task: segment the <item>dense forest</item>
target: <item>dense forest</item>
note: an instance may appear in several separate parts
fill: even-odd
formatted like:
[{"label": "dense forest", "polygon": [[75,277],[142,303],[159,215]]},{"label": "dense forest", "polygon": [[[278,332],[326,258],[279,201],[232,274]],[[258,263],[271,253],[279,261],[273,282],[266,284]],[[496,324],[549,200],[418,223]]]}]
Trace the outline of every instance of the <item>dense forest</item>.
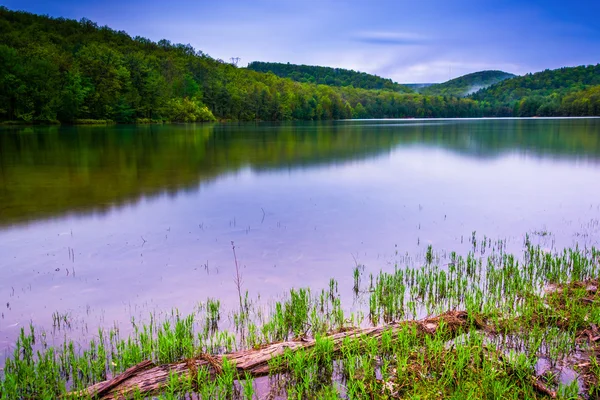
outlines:
[{"label": "dense forest", "polygon": [[440,84],[435,84],[417,89],[418,93],[429,95],[441,95],[463,97],[507,79],[515,77],[517,75],[501,71],[490,70],[488,71],[482,71],[465,75]]},{"label": "dense forest", "polygon": [[269,72],[281,77],[288,78],[298,82],[323,84],[336,87],[349,86],[357,88],[370,89],[386,89],[401,92],[413,92],[409,88],[394,82],[390,79],[383,78],[372,74],[339,68],[317,66],[299,65],[287,63],[279,63],[254,61],[248,64],[247,68],[254,71],[267,73]]},{"label": "dense forest", "polygon": [[322,120],[356,118],[453,117],[556,115],[598,115],[598,93],[588,87],[599,84],[598,67],[582,67],[552,71],[507,80],[467,98],[443,95],[425,95],[405,92],[410,89],[394,89],[395,86],[373,89],[299,82],[270,73],[257,72],[215,59],[189,45],[174,44],[164,39],[157,42],[98,25],[86,18],[79,21],[12,11],[0,6],[0,121],[23,123],[80,123],[100,121],[132,122],[176,121],[187,122],[221,120]]},{"label": "dense forest", "polygon": [[600,99],[598,95],[600,88],[600,64],[593,66],[566,67],[554,70],[547,70],[505,80],[470,96],[474,100],[491,105],[494,114],[501,116],[571,116],[600,115]]},{"label": "dense forest", "polygon": [[472,100],[432,98],[383,90],[378,91],[294,82],[290,79],[237,67],[213,58],[189,45],[173,44],[167,40],[156,42],[140,37],[130,37],[127,33],[98,26],[87,18],[79,21],[37,15],[0,8],[0,121],[77,122],[84,120],[111,120],[119,122],[147,122],[155,120],[183,121],[230,120],[310,120],[380,117],[474,116],[480,113]]}]

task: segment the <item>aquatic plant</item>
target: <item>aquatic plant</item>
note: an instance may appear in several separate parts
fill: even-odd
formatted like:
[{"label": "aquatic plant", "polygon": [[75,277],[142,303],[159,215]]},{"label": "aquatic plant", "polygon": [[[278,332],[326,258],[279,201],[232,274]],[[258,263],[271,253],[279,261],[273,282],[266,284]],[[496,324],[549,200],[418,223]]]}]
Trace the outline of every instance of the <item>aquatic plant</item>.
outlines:
[{"label": "aquatic plant", "polygon": [[[203,398],[255,398],[257,377],[268,373],[272,394],[296,398],[388,398],[407,397],[430,398],[571,398],[578,395],[597,396],[600,376],[599,252],[594,248],[575,248],[549,253],[525,238],[523,255],[506,254],[504,242],[472,238],[473,248],[465,257],[449,252],[448,263],[439,265],[440,258],[429,245],[424,263],[372,274],[368,287],[362,287],[354,268],[355,292],[368,308],[368,318],[363,320],[360,312],[348,313],[343,306],[336,279],[331,279],[326,289],[294,288],[283,298],[268,306],[240,295],[241,311],[231,314],[237,331],[232,333],[218,327],[223,314],[219,300],[209,299],[185,317],[175,310],[159,319],[154,313],[142,323],[132,319],[132,335],[122,339],[118,327],[100,331],[87,345],[65,340],[61,346],[47,346],[47,333],[36,328],[22,329],[12,355],[8,357],[0,381],[0,399],[77,397],[86,398],[99,383],[132,368],[155,365],[169,372],[153,392],[137,387],[127,389],[132,398],[146,398],[151,394],[173,399],[191,392]],[[68,314],[54,313],[55,327],[68,330]],[[246,368],[254,356],[271,352],[258,369]],[[104,391],[101,398],[110,398],[119,388]],[[570,370],[576,379],[563,377],[564,370]]]}]

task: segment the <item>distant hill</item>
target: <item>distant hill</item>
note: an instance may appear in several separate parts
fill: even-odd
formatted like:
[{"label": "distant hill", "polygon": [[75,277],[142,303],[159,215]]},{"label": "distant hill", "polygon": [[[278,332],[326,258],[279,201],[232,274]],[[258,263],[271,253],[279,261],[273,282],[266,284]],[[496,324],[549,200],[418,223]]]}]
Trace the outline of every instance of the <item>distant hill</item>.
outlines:
[{"label": "distant hill", "polygon": [[464,97],[502,81],[515,77],[516,75],[502,71],[492,70],[487,70],[473,73],[462,76],[443,83],[429,85],[415,89],[420,93],[430,95],[440,95],[460,97]]},{"label": "distant hill", "polygon": [[322,84],[340,87],[352,86],[356,88],[371,89],[385,89],[400,92],[410,93],[412,90],[405,86],[394,82],[390,79],[383,78],[375,75],[340,68],[336,68],[317,66],[301,65],[286,63],[279,63],[254,61],[248,64],[247,68],[254,71],[266,73],[270,72],[280,77],[288,78],[298,82]]}]

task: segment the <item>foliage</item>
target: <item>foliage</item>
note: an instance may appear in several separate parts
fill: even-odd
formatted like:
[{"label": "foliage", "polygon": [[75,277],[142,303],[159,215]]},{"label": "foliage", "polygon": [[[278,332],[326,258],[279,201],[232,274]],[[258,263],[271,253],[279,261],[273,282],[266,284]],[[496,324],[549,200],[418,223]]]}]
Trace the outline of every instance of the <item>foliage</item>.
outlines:
[{"label": "foliage", "polygon": [[[23,327],[0,377],[0,399],[92,398],[87,388],[138,365],[130,383],[108,389],[107,398],[198,398],[233,399],[263,397],[375,399],[493,399],[592,398],[598,394],[600,344],[596,343],[600,323],[598,281],[600,251],[595,248],[570,248],[550,253],[532,244],[527,234],[522,255],[508,253],[505,241],[478,240],[473,231],[472,250],[463,256],[451,251],[449,259],[430,248],[427,263],[385,268],[358,287],[353,304],[358,311],[346,314],[336,279],[330,279],[329,288],[313,291],[309,288],[290,289],[289,293],[267,307],[258,297],[233,316],[235,331],[224,330],[220,325],[222,312],[219,300],[207,299],[186,316],[175,309],[168,313],[151,313],[148,320],[131,319],[131,335],[122,336],[120,326],[99,330],[89,342],[77,342],[66,335],[72,334],[69,314],[54,313],[54,333],[35,326]],[[139,365],[162,365],[152,379],[142,379]],[[362,296],[368,301],[370,323],[364,320]],[[262,385],[253,386],[252,376],[269,375]],[[451,263],[439,264],[440,257]],[[387,326],[371,327],[384,321]],[[243,353],[230,354],[239,348]],[[423,315],[438,315],[422,319]]]},{"label": "foliage", "polygon": [[[471,100],[461,100],[406,94],[408,90],[390,81],[358,73],[356,85],[382,89],[374,90],[350,87],[339,87],[297,82],[271,74],[240,68],[209,56],[189,45],[173,44],[167,40],[154,42],[142,37],[130,37],[127,33],[100,26],[85,18],[79,21],[37,15],[0,8],[0,121],[13,120],[30,122],[47,122],[55,120],[72,123],[78,120],[112,120],[117,122],[156,121],[234,120],[319,120],[351,118],[355,115],[365,118],[481,116],[480,108]],[[345,76],[343,70],[335,70],[339,76]]]},{"label": "foliage", "polygon": [[[252,63],[250,68],[240,68],[211,57],[187,44],[174,44],[164,39],[157,42],[138,36],[132,38],[127,33],[100,26],[85,18],[79,21],[42,16],[0,8],[0,121],[13,121],[30,123],[75,122],[79,120],[110,120],[121,123],[134,123],[138,121],[189,121],[238,120],[242,121],[323,120],[356,118],[455,117],[560,115],[597,112],[596,96],[589,97],[590,104],[581,105],[573,100],[563,106],[563,96],[600,84],[599,72],[600,66],[567,68],[506,80],[465,99],[455,97],[449,88],[438,95],[414,94],[409,88],[372,75],[339,69],[267,63]],[[267,67],[288,78],[251,70]],[[484,71],[475,77],[489,73]]]},{"label": "foliage", "polygon": [[352,86],[356,88],[371,89],[386,89],[401,92],[412,92],[406,86],[396,83],[391,80],[374,75],[347,69],[293,64],[254,61],[248,64],[247,68],[254,71],[267,73],[269,72],[281,77],[289,78],[297,82],[322,84],[339,87],[346,86]]},{"label": "foliage", "polygon": [[600,84],[581,91],[571,93],[564,97],[560,107],[563,114],[571,116],[584,116],[591,115],[600,116]]},{"label": "foliage", "polygon": [[479,101],[486,115],[527,117],[528,116],[539,116],[600,115],[600,101],[593,89],[585,90],[592,87],[600,85],[600,64],[587,66],[569,67],[552,70],[548,70],[515,78],[509,79],[482,90],[470,96],[473,100]]},{"label": "foliage", "polygon": [[202,104],[200,100],[194,97],[193,99],[186,98],[179,98],[171,99],[168,103],[167,109],[171,120],[177,122],[185,122],[208,121],[215,121],[216,119],[210,110],[206,106]]}]

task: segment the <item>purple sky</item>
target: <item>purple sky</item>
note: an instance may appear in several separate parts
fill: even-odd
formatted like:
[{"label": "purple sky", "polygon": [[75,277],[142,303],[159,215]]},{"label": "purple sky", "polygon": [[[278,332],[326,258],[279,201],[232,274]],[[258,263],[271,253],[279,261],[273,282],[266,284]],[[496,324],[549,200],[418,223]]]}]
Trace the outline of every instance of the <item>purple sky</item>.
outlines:
[{"label": "purple sky", "polygon": [[193,1],[172,0],[168,2],[139,1],[9,0],[2,2],[7,8],[76,19],[86,17],[102,25],[155,40],[165,38],[176,43],[188,43],[216,58],[241,57],[241,67],[251,61],[270,61],[349,68],[388,77],[401,83],[422,82],[440,82],[468,73],[486,69],[498,69],[518,74],[575,65],[600,63],[600,1],[487,1],[437,0],[323,1],[249,0]]}]

